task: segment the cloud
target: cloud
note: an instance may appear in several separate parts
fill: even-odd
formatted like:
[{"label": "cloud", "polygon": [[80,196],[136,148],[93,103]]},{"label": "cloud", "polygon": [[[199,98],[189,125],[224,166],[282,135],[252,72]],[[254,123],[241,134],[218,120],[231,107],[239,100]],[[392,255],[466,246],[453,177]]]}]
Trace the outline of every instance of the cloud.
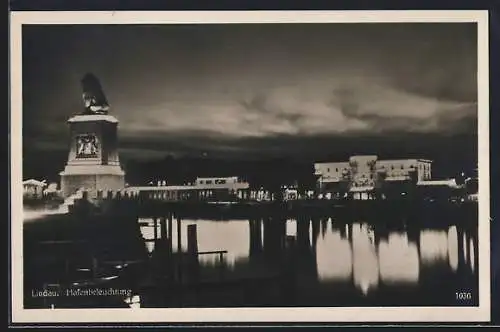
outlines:
[{"label": "cloud", "polygon": [[429,133],[452,130],[462,126],[464,122],[472,122],[477,116],[477,103],[446,100],[412,93],[393,87],[374,84],[365,86],[362,90],[354,87],[344,87],[333,91],[331,103],[332,108],[339,110],[347,117],[351,119],[357,119],[363,122],[371,132],[406,132]]},{"label": "cloud", "polygon": [[477,116],[476,103],[447,100],[416,94],[391,86],[385,82],[365,80],[356,82],[339,80],[326,85],[307,82],[273,87],[262,91],[238,92],[222,96],[212,96],[205,99],[164,102],[150,106],[142,112],[126,113],[120,119],[124,135],[131,135],[135,132],[145,133],[162,132],[166,134],[201,133],[208,137],[246,138],[255,137],[268,137],[284,135],[312,136],[317,135],[340,135],[352,133],[418,132],[423,133],[445,131],[463,127],[463,123],[473,121]]}]

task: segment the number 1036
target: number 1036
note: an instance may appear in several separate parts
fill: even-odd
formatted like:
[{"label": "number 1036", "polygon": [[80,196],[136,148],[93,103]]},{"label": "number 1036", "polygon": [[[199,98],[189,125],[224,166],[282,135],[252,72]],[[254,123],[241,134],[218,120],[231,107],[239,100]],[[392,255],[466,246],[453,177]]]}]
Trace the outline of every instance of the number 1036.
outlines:
[{"label": "number 1036", "polygon": [[455,295],[457,300],[471,300],[472,298],[472,294],[469,292],[456,292]]}]

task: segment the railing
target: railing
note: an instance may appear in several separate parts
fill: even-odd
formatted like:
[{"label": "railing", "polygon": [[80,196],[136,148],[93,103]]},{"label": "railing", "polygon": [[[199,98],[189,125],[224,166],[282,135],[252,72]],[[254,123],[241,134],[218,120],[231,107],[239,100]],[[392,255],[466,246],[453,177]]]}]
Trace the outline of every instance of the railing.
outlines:
[{"label": "railing", "polygon": [[[224,258],[224,254],[227,254],[228,251],[226,250],[216,250],[214,251],[210,251],[198,252],[194,253],[199,256],[202,255],[218,254],[219,256],[219,261],[222,265]],[[192,253],[186,253],[185,254],[189,255]]]},{"label": "railing", "polygon": [[217,250],[213,251],[209,251],[197,252],[192,253],[188,252],[182,253],[187,256],[191,256],[195,255],[197,257],[201,255],[211,255],[215,254],[219,256],[219,267],[218,265],[219,271],[219,281],[225,280],[224,279],[224,256],[227,252],[227,250]]}]

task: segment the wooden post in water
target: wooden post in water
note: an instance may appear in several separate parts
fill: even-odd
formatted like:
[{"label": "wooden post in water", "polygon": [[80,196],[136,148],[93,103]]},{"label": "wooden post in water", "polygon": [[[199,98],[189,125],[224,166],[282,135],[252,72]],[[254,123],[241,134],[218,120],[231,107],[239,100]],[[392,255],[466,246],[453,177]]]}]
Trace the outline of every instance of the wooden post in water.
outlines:
[{"label": "wooden post in water", "polygon": [[296,274],[294,261],[295,253],[295,238],[292,236],[286,236],[285,241],[285,254],[281,263],[281,290],[282,300],[286,303],[293,303],[295,300]]},{"label": "wooden post in water", "polygon": [[310,239],[309,235],[310,229],[309,224],[310,226],[310,222],[306,216],[300,215],[298,219],[297,220],[297,245],[301,251],[306,251],[309,249],[310,245]]},{"label": "wooden post in water", "polygon": [[181,221],[180,217],[177,217],[177,252],[180,254],[182,251],[182,246],[181,229]]},{"label": "wooden post in water", "polygon": [[284,217],[280,217],[279,220],[280,224],[280,235],[281,249],[287,248],[286,247],[287,236],[286,229],[286,224],[287,222],[285,218]]},{"label": "wooden post in water", "polygon": [[167,234],[167,223],[165,217],[160,217],[160,238],[157,242],[158,246],[156,251],[160,254],[161,259],[160,268],[162,275],[166,277],[170,274],[171,270],[168,266],[168,262],[165,260],[168,260],[169,256],[167,244],[168,239]]},{"label": "wooden post in water", "polygon": [[352,236],[353,229],[353,225],[351,221],[349,221],[347,229],[348,231],[347,237],[349,242],[352,244],[353,237]]},{"label": "wooden post in water", "polygon": [[172,234],[173,236],[173,225],[172,221],[173,217],[172,213],[170,212],[168,216],[168,251],[170,255],[173,251]]},{"label": "wooden post in water", "polygon": [[198,279],[199,266],[198,265],[198,255],[197,232],[197,225],[193,224],[187,226],[188,247],[189,263],[189,270],[189,277],[191,280],[196,282]]},{"label": "wooden post in water", "polygon": [[458,244],[458,263],[459,261],[458,268],[458,272],[462,271],[466,265],[467,264],[465,255],[467,254],[463,251],[465,251],[466,247],[465,245],[466,241],[465,235],[462,229],[458,228],[457,232]]},{"label": "wooden post in water", "polygon": [[158,239],[158,221],[156,217],[153,218],[154,224],[154,243],[156,249],[156,243]]},{"label": "wooden post in water", "polygon": [[250,256],[254,256],[260,253],[262,249],[261,227],[260,220],[258,219],[250,219],[249,222],[250,252]]},{"label": "wooden post in water", "polygon": [[160,220],[160,234],[161,240],[164,244],[167,240],[167,226],[166,219],[165,217],[161,217]]},{"label": "wooden post in water", "polygon": [[181,220],[179,216],[177,216],[177,258],[178,256],[177,263],[177,271],[178,279],[179,283],[182,283],[183,276],[182,269],[183,271],[182,256],[183,256],[182,252],[182,248],[181,227]]},{"label": "wooden post in water", "polygon": [[312,231],[312,245],[315,249],[317,242],[320,231],[320,223],[319,219],[315,218],[313,218],[311,219]]},{"label": "wooden post in water", "polygon": [[[165,252],[167,251],[167,240],[168,242],[167,233],[167,227],[166,218],[161,216],[160,221],[160,238],[158,242],[159,244],[159,248],[161,252],[163,258],[169,253]],[[166,267],[163,261],[162,263],[162,267]]]},{"label": "wooden post in water", "polygon": [[262,229],[262,220],[259,216],[259,218],[255,220],[255,230],[256,244],[259,253],[262,252],[263,248]]},{"label": "wooden post in water", "polygon": [[219,276],[221,281],[223,280],[224,276],[224,252],[220,251],[222,252],[219,252]]},{"label": "wooden post in water", "polygon": [[197,239],[197,225],[193,224],[189,225],[188,225],[187,229],[188,241],[188,253],[191,254],[195,254],[198,252]]}]

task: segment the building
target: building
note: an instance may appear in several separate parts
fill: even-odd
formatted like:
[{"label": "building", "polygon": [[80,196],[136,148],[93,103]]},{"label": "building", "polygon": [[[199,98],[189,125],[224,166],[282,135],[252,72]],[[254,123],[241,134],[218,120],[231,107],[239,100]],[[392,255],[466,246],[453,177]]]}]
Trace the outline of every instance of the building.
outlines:
[{"label": "building", "polygon": [[198,200],[223,200],[244,199],[248,195],[249,183],[235,176],[230,177],[202,177],[197,178],[194,185],[194,189]]},{"label": "building", "polygon": [[404,193],[405,187],[414,187],[419,183],[427,181],[431,179],[431,171],[432,161],[424,159],[379,160],[376,155],[363,155],[359,156],[351,156],[347,162],[337,162],[315,163],[315,174],[317,177],[317,188],[322,198],[326,195],[333,198],[350,197],[357,199],[373,199],[380,195],[388,196],[395,192],[399,194]]},{"label": "building", "polygon": [[34,179],[30,179],[28,180],[23,181],[23,198],[26,199],[42,199],[44,190],[47,185],[45,181],[46,180],[40,181]]},{"label": "building", "polygon": [[[182,200],[215,201],[225,201],[246,200],[251,198],[252,194],[249,188],[249,183],[235,176],[230,177],[199,177],[192,183],[181,185],[164,185],[137,187],[129,187],[124,190],[131,193],[138,193],[146,198],[173,201]],[[165,183],[162,180],[161,184]]]}]

